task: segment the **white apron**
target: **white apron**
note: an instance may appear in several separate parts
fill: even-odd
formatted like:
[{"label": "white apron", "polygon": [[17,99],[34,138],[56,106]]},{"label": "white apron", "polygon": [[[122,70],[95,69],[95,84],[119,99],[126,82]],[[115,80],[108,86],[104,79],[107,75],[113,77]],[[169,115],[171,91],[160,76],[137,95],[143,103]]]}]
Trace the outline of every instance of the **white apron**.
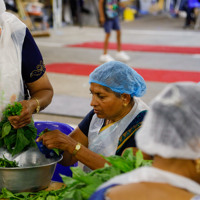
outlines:
[{"label": "white apron", "polygon": [[[144,110],[148,110],[148,106],[140,99],[135,97],[135,103],[132,109],[131,110],[125,117],[118,121],[114,123],[110,126],[104,130],[100,132],[104,122],[104,119],[98,118],[96,114],[95,113],[93,117],[90,124],[88,136],[88,148],[92,151],[98,154],[100,154],[107,157],[113,155],[115,155],[120,137],[128,126],[138,114]],[[85,166],[84,165],[84,171],[89,173],[90,169]]]},{"label": "white apron", "polygon": [[24,99],[24,90],[21,72],[22,52],[22,47],[24,40],[26,29],[26,27],[15,15],[5,12],[0,15],[0,26],[1,30],[0,41],[0,120],[2,116],[2,111],[8,103],[15,101],[20,101]]},{"label": "white apron", "polygon": [[128,126],[133,120],[141,111],[149,109],[148,108],[148,107],[142,100],[135,98],[135,103],[133,107],[129,113],[124,117],[120,120],[116,122],[104,130],[100,132],[101,127],[102,128],[104,121],[104,119],[102,119],[98,118],[96,114],[93,117],[91,121],[89,129],[88,138],[89,143],[88,148],[92,151],[99,154],[103,155],[107,157],[111,155],[115,155],[120,137]]},{"label": "white apron", "polygon": [[165,183],[169,184],[178,188],[184,189],[198,195],[200,195],[200,184],[185,177],[172,173],[153,167],[142,167],[132,171],[115,177],[111,179],[107,182],[101,185],[98,189],[100,189],[108,186],[114,184],[121,184],[123,185],[132,183],[145,182]]}]

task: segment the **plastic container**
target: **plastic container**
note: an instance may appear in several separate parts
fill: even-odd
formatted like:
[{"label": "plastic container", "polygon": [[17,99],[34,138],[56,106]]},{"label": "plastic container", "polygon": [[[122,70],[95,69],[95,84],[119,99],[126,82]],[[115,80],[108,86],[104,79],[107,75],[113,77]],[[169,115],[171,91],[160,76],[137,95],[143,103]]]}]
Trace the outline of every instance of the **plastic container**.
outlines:
[{"label": "plastic container", "polygon": [[[66,134],[67,135],[71,133],[74,130],[70,125],[63,123],[51,121],[36,121],[34,122],[36,129],[37,127],[37,132],[38,134],[42,132],[43,130],[47,128],[51,130],[53,130],[57,129]],[[62,179],[59,174],[61,174],[72,177],[72,171],[71,173],[70,167],[74,167],[78,166],[78,162],[73,165],[67,167],[63,166],[58,163],[56,166],[56,168],[52,178],[53,181],[62,182]]]},{"label": "plastic container", "polygon": [[127,21],[134,21],[135,17],[135,14],[138,12],[136,10],[128,7],[124,10],[124,20]]}]

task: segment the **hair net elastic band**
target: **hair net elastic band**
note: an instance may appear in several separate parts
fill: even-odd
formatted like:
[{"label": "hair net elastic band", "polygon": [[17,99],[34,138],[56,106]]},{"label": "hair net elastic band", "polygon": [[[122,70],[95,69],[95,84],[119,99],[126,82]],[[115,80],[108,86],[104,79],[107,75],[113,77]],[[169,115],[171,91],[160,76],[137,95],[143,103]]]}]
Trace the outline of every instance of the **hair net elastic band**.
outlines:
[{"label": "hair net elastic band", "polygon": [[[97,81],[90,79],[89,83],[91,84],[92,83],[96,83],[103,86],[110,88],[112,91],[122,94],[122,93],[121,91],[115,88],[109,86],[99,81]],[[128,91],[126,92],[127,91],[122,92],[128,94],[132,95],[130,96],[133,97],[134,95],[135,94],[130,94],[130,91],[129,93]]]}]

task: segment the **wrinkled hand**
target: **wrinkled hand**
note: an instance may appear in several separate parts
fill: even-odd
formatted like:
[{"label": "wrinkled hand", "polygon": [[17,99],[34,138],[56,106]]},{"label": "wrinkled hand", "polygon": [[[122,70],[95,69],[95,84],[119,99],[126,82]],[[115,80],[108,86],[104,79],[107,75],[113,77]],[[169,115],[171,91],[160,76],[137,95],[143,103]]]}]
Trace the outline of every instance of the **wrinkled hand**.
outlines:
[{"label": "wrinkled hand", "polygon": [[32,112],[28,101],[26,100],[24,100],[19,103],[21,103],[23,108],[22,107],[22,111],[20,115],[18,116],[12,116],[8,117],[8,119],[13,127],[16,129],[21,128],[25,126],[31,122],[32,116]]},{"label": "wrinkled hand", "polygon": [[74,140],[60,131],[58,130],[51,130],[53,131],[49,131],[45,133],[41,136],[37,138],[36,142],[38,142],[43,141],[43,145],[45,145],[48,149],[52,149],[55,148],[60,149],[64,151],[68,151],[68,147],[69,147],[71,142],[75,142]]}]

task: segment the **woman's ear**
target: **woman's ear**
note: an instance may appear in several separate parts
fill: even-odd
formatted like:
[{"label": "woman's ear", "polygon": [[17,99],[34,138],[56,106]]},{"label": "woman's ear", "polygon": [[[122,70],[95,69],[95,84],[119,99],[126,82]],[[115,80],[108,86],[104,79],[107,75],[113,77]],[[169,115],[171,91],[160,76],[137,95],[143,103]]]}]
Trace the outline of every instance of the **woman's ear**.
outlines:
[{"label": "woman's ear", "polygon": [[131,100],[131,96],[128,94],[123,93],[121,96],[122,97],[123,105],[128,105],[129,104]]}]

